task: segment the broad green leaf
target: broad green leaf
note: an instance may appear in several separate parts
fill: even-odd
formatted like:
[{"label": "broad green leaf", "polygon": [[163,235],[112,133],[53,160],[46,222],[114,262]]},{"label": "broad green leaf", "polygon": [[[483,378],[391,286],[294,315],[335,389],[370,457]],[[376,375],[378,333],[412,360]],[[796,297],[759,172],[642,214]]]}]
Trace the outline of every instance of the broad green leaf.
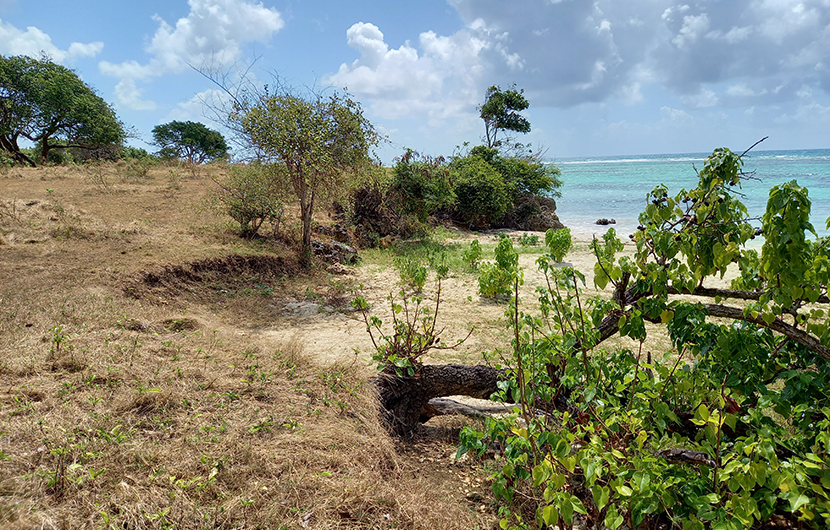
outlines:
[{"label": "broad green leaf", "polygon": [[559,515],[558,511],[553,505],[549,505],[542,508],[542,518],[546,525],[550,527],[554,526],[558,523]]},{"label": "broad green leaf", "polygon": [[611,505],[609,508],[605,518],[604,524],[612,530],[616,530],[618,528],[623,524],[624,520],[623,516],[618,513],[617,505]]},{"label": "broad green leaf", "polygon": [[599,484],[592,486],[592,494],[594,502],[599,510],[602,510],[608,503],[610,495],[610,489],[606,486],[601,486]]}]

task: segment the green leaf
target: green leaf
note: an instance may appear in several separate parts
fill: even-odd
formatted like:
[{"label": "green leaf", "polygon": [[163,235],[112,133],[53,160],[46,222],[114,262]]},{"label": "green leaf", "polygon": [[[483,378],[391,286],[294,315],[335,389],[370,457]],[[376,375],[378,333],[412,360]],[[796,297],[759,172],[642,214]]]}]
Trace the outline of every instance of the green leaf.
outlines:
[{"label": "green leaf", "polygon": [[618,487],[617,486],[617,491],[621,496],[628,497],[632,496],[634,492],[633,491],[629,486],[623,484]]},{"label": "green leaf", "polygon": [[790,504],[791,511],[794,512],[798,511],[801,507],[810,502],[810,498],[806,495],[802,493],[798,494],[794,494],[794,492],[789,495],[788,500]]},{"label": "green leaf", "polygon": [[618,513],[617,505],[611,505],[609,508],[605,518],[604,524],[612,530],[616,530],[618,528],[623,524],[624,520],[623,516]]},{"label": "green leaf", "polygon": [[578,513],[585,515],[588,513],[583,503],[578,497],[572,496],[570,500],[573,506],[573,510]]},{"label": "green leaf", "polygon": [[544,522],[547,526],[551,527],[555,526],[558,522],[559,518],[559,514],[554,505],[549,505],[542,508],[542,518]]},{"label": "green leaf", "polygon": [[598,484],[593,486],[591,490],[594,502],[599,510],[602,510],[608,503],[610,495],[610,489],[606,486],[601,486]]},{"label": "green leaf", "polygon": [[638,471],[633,474],[632,480],[638,491],[643,492],[650,482],[651,478],[648,474],[641,472],[643,471]]},{"label": "green leaf", "polygon": [[534,488],[538,486],[549,478],[551,474],[551,467],[547,462],[543,462],[533,468],[532,472],[533,484]]},{"label": "green leaf", "polygon": [[573,517],[574,507],[570,500],[566,499],[561,502],[559,509],[563,520],[568,526],[572,523]]}]

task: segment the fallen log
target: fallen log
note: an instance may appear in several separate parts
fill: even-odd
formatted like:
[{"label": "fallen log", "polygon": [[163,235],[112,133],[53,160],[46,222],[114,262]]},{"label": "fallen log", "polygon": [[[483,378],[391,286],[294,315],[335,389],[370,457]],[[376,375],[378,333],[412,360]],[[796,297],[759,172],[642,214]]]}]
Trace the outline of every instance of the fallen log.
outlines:
[{"label": "fallen log", "polygon": [[390,430],[401,436],[411,436],[421,422],[435,416],[441,404],[429,406],[430,399],[459,395],[483,399],[487,399],[498,390],[497,382],[507,378],[506,372],[488,366],[478,365],[471,366],[451,364],[449,365],[422,365],[413,376],[397,375],[392,368],[385,369],[374,380],[385,419]]}]

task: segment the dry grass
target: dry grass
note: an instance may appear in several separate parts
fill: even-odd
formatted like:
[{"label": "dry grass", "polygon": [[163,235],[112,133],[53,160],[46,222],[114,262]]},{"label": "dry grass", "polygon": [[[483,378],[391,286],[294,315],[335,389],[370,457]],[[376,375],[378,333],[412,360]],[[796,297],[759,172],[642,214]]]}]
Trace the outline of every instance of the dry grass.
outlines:
[{"label": "dry grass", "polygon": [[448,420],[435,437],[398,447],[380,426],[364,363],[316,363],[302,335],[290,334],[278,340],[256,332],[259,326],[292,327],[276,303],[290,292],[329,292],[333,281],[322,272],[300,272],[290,250],[272,242],[239,240],[219,217],[202,208],[211,178],[221,167],[190,171],[159,167],[142,176],[123,165],[92,168],[13,169],[0,176],[0,513],[0,528],[472,528],[489,526],[494,519],[479,470],[451,458],[457,425]]}]

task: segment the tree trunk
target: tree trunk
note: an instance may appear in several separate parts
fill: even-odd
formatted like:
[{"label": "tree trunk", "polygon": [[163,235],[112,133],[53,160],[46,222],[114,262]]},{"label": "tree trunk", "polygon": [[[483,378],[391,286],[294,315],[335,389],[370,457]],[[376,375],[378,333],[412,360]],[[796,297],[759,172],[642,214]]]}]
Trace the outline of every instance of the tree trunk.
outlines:
[{"label": "tree trunk", "polygon": [[300,262],[304,267],[309,268],[312,263],[311,230],[314,196],[313,192],[309,192],[307,187],[305,197],[301,197],[301,219],[303,227],[302,238],[302,247],[301,251]]},{"label": "tree trunk", "polygon": [[0,147],[5,151],[10,154],[15,161],[22,164],[26,164],[32,167],[36,167],[36,162],[21,151],[17,143],[16,136],[8,137],[0,135]]},{"label": "tree trunk", "polygon": [[398,376],[389,368],[380,373],[374,381],[388,426],[395,433],[402,436],[411,436],[416,430],[418,425],[437,414],[428,406],[430,399],[456,395],[462,395],[483,399],[487,399],[498,390],[497,382],[506,378],[506,374],[489,366],[479,365],[474,366],[460,365],[425,365],[419,369],[414,376]]}]

